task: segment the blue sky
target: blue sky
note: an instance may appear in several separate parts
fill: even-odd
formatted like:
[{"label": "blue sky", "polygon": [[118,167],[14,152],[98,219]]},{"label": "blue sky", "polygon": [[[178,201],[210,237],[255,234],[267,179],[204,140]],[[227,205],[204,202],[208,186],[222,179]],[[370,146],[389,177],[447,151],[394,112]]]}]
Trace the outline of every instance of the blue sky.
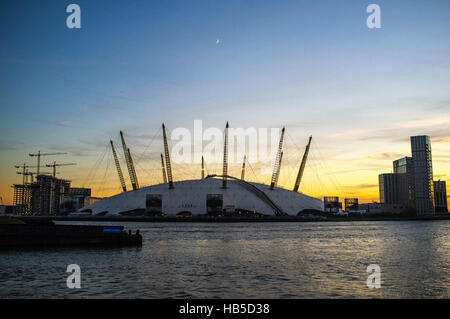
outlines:
[{"label": "blue sky", "polygon": [[[446,119],[450,116],[450,1],[324,1],[88,1],[7,1],[0,3],[0,105],[2,112],[0,120],[1,177],[6,181],[0,190],[7,198],[11,182],[18,182],[12,165],[27,160],[26,154],[36,150],[67,150],[72,154],[63,161],[78,161],[80,167],[66,169],[75,182],[85,178],[83,170],[91,167],[111,136],[117,140],[118,130],[122,129],[129,135],[129,144],[134,145],[141,154],[164,120],[169,128],[182,127],[191,128],[195,119],[202,119],[207,126],[222,127],[227,119],[235,127],[277,127],[286,125],[293,139],[301,145],[312,133],[327,158],[348,161],[383,152],[392,153],[406,145],[410,134],[429,134],[439,142],[450,136]],[[382,29],[371,30],[366,27],[366,8],[371,2],[381,6]],[[66,8],[71,2],[81,6],[82,28],[78,30],[66,28]],[[389,166],[390,157],[372,165],[379,170]],[[439,155],[445,162],[446,146]],[[156,159],[160,151],[151,149]],[[371,172],[374,180],[380,171]],[[400,123],[414,123],[404,128]]]}]

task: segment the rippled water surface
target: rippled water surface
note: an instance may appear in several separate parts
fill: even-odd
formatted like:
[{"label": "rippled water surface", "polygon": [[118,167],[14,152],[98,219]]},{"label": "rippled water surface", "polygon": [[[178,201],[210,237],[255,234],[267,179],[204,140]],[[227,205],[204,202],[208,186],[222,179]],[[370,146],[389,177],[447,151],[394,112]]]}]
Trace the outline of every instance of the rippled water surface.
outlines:
[{"label": "rippled water surface", "polygon": [[[133,230],[140,229],[144,237],[143,248],[89,249],[66,249],[12,252],[0,252],[0,298],[64,298],[68,297],[97,298],[315,298],[450,298],[450,221],[406,221],[402,222],[338,222],[316,223],[167,223],[120,223]],[[66,285],[67,276],[66,269],[69,264],[80,264],[82,285],[81,289],[68,289]],[[381,267],[381,289],[367,289],[367,265],[374,263]]]}]

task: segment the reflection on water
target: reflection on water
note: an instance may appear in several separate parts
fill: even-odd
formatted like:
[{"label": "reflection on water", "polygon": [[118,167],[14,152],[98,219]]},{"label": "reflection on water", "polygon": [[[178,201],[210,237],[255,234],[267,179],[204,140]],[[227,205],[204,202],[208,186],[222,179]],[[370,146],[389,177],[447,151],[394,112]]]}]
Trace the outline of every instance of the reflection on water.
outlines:
[{"label": "reflection on water", "polygon": [[[140,229],[144,237],[143,248],[91,249],[66,249],[14,252],[0,252],[0,297],[51,298],[79,297],[164,298],[355,298],[450,298],[450,221],[423,222],[419,221],[399,222],[260,223],[219,224],[207,223],[169,223],[163,224],[141,223],[124,223],[132,230]],[[379,264],[382,272],[382,286],[379,290],[366,288],[367,266],[372,263]],[[82,288],[77,290],[66,288],[67,264],[77,264],[81,266]]]}]

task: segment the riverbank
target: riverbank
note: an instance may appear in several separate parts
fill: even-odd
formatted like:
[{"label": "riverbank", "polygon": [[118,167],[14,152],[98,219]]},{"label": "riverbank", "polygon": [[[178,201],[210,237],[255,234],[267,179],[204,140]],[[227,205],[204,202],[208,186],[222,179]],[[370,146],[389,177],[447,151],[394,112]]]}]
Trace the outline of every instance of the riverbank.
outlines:
[{"label": "riverbank", "polygon": [[326,222],[369,221],[423,221],[446,220],[450,220],[450,213],[448,216],[444,215],[432,216],[416,216],[410,217],[390,216],[374,217],[376,216],[366,217],[325,217],[307,218],[295,216],[282,216],[247,217],[213,216],[172,217],[161,217],[139,216],[129,217],[97,216],[14,216],[27,223],[45,223],[51,221],[91,221],[114,222],[140,222],[163,223],[167,222],[186,223],[231,223],[254,222],[269,222],[273,223],[282,222]]}]

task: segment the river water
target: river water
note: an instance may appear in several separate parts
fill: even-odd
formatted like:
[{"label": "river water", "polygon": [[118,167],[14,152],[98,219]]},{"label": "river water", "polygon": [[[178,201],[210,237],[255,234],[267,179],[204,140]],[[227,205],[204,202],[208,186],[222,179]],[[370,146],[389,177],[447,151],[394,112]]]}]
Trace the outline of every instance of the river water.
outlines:
[{"label": "river water", "polygon": [[[144,237],[143,248],[85,249],[60,249],[14,252],[0,252],[0,298],[281,298],[450,298],[450,221],[370,221],[364,222],[263,223],[119,223],[134,231],[139,228]],[[81,289],[67,289],[66,280],[69,275],[66,271],[69,264],[78,264],[81,269]],[[367,288],[368,264],[378,264],[381,270],[381,288]],[[99,224],[86,222],[73,224]],[[115,223],[99,223],[107,226]]]}]

